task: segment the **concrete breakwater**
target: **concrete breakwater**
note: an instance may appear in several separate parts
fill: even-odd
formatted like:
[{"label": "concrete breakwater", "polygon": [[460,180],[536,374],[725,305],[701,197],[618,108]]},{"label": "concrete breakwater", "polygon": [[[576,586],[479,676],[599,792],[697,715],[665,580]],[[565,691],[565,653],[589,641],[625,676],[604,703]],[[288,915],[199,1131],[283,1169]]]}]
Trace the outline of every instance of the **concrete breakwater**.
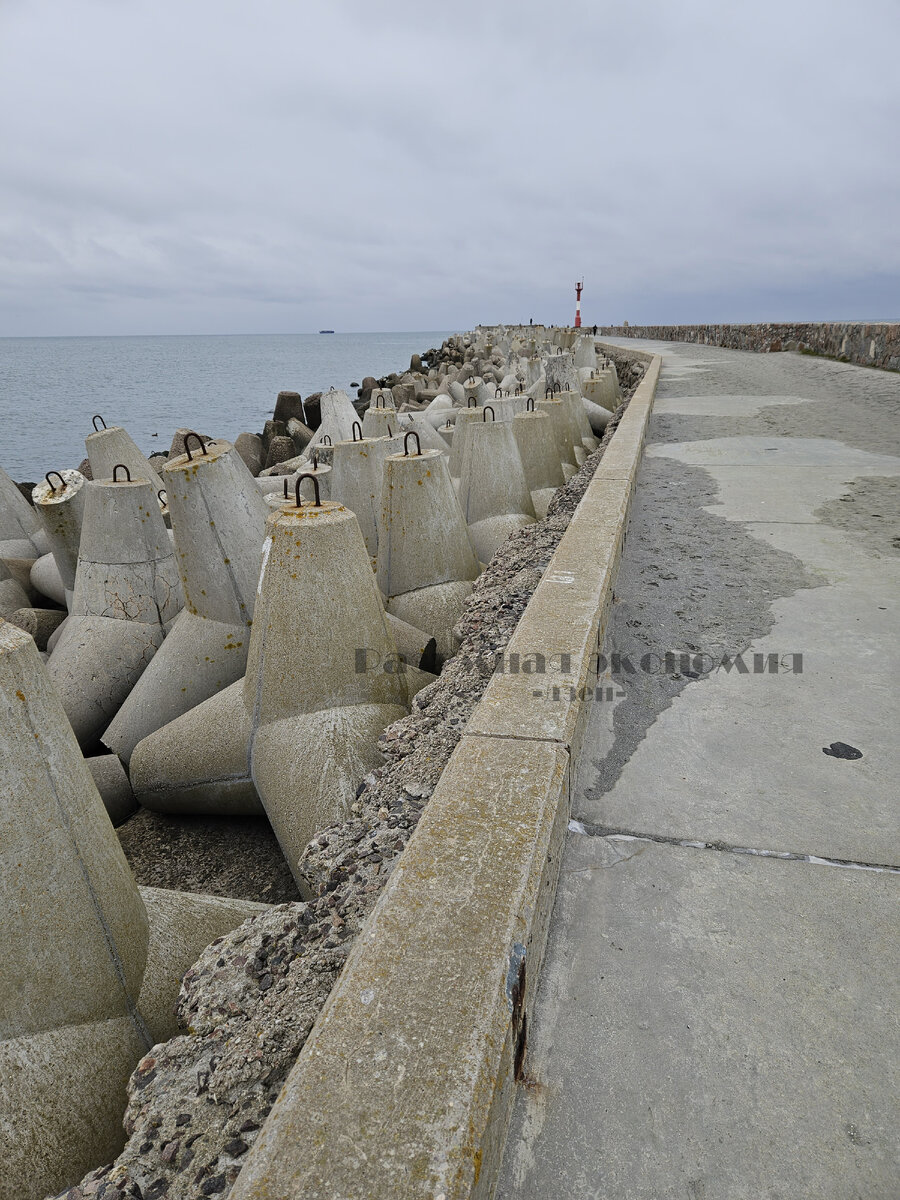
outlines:
[{"label": "concrete breakwater", "polygon": [[804,323],[728,325],[709,324],[705,325],[603,326],[601,336],[632,337],[666,341],[678,341],[758,352],[800,351],[859,365],[900,371],[900,323]]},{"label": "concrete breakwater", "polygon": [[[29,505],[6,479],[0,509],[4,648],[11,679],[3,748],[19,808],[28,811],[48,785],[59,800],[59,845],[23,828],[4,872],[24,902],[5,911],[6,938],[24,949],[3,967],[8,980],[29,976],[28,939],[39,939],[47,964],[41,1020],[10,1028],[1,1047],[29,1084],[0,1114],[7,1169],[0,1195],[38,1196],[67,1185],[115,1152],[124,1081],[148,1048],[130,1079],[125,1152],[84,1187],[97,1196],[220,1194],[230,1186],[360,927],[405,843],[520,612],[592,471],[597,441],[623,400],[618,374],[586,337],[570,355],[545,330],[498,329],[456,339],[416,361],[400,382],[366,380],[355,403],[342,393],[323,393],[316,404],[284,392],[269,427],[229,443],[179,430],[169,454],[147,460],[116,426],[88,436],[85,469],[52,471]],[[242,940],[260,943],[236,980],[201,962],[184,976],[179,1019],[193,1034],[167,1043],[180,976],[209,938],[235,926],[248,910],[172,891],[151,907],[180,913],[193,934],[177,939],[172,919],[147,922],[149,893],[137,893],[110,826],[144,800],[168,811],[234,813],[236,803],[269,814],[306,903],[255,912]],[[82,836],[108,846],[135,916],[117,935],[111,922],[124,906],[84,868],[86,925],[70,930],[27,900],[32,887],[64,902],[72,862],[88,864]],[[71,1013],[65,1003],[67,956],[91,948],[121,993],[110,1005],[85,982],[86,1007]],[[102,1021],[122,1018],[128,1036],[75,1050],[94,1013]],[[255,1043],[243,1027],[224,1057],[223,1024],[248,1019],[242,1004],[253,999]],[[42,612],[62,619],[41,649],[23,630]],[[67,752],[46,752],[47,786],[22,755],[59,742]],[[364,437],[360,419],[372,412],[385,426]],[[88,1085],[89,1073],[119,1081],[102,1092]],[[299,992],[281,984],[298,958]],[[456,478],[450,470],[450,447],[462,434]],[[46,1053],[21,1039],[50,1035]],[[265,496],[281,494],[270,515]],[[36,750],[22,732],[34,727]]]}]

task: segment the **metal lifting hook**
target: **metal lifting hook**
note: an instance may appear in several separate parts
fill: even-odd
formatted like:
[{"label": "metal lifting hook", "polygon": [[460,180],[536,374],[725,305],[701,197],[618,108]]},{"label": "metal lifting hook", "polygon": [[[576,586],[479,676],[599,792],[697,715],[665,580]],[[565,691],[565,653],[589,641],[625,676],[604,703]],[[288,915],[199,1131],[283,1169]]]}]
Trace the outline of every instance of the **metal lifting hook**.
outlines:
[{"label": "metal lifting hook", "polygon": [[315,499],[314,500],[314,506],[321,507],[321,503],[318,478],[313,474],[309,473],[301,474],[297,479],[295,489],[295,507],[299,508],[303,505],[300,493],[300,486],[303,481],[307,479],[312,480]]},{"label": "metal lifting hook", "polygon": [[188,461],[193,461],[191,452],[188,445],[188,439],[192,437],[196,439],[199,445],[202,455],[208,455],[207,446],[200,435],[194,431],[187,431],[184,436],[184,448]]}]

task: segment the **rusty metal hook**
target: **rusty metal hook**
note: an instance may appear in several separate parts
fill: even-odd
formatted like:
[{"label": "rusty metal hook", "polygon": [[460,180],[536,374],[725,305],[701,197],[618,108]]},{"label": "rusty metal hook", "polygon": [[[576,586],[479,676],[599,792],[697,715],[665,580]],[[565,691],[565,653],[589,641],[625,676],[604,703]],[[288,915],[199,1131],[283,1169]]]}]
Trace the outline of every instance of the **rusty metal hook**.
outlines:
[{"label": "rusty metal hook", "polygon": [[320,440],[320,445],[325,445],[332,446],[333,444],[331,437],[327,434],[323,434]]},{"label": "rusty metal hook", "polygon": [[103,429],[107,428],[105,421],[100,414],[95,414],[92,418],[92,423],[95,432],[99,432],[96,422],[99,420],[101,423]]},{"label": "rusty metal hook", "polygon": [[476,407],[478,406],[476,397],[470,394],[467,398],[467,407]]},{"label": "rusty metal hook", "polygon": [[526,404],[526,411],[531,412],[535,412],[535,402],[533,397],[529,397]]},{"label": "rusty metal hook", "polygon": [[[379,408],[386,409],[386,401],[384,397],[383,393],[379,392],[379,393],[375,398],[374,406],[376,409]],[[379,405],[379,400],[381,402]]]},{"label": "rusty metal hook", "polygon": [[129,468],[124,463],[119,463],[114,466],[112,476],[112,482],[119,482],[117,474],[120,468],[125,471],[127,482],[132,482]]},{"label": "rusty metal hook", "polygon": [[492,421],[496,420],[494,408],[489,405],[485,405],[483,413],[483,422],[487,422],[486,421],[487,412],[490,411],[492,416]]},{"label": "rusty metal hook", "polygon": [[283,485],[284,499],[287,501],[289,497],[288,480],[288,476],[284,476]]},{"label": "rusty metal hook", "polygon": [[422,452],[420,438],[418,432],[414,430],[410,430],[405,434],[403,442],[403,450],[404,456],[409,456],[408,445],[408,441],[410,437],[415,437],[417,448],[416,454],[420,456]]},{"label": "rusty metal hook", "polygon": [[561,394],[562,390],[561,383],[559,382],[555,382],[552,389],[554,395]]},{"label": "rusty metal hook", "polygon": [[502,388],[498,385],[495,389],[494,398],[498,398],[502,397],[503,393]]},{"label": "rusty metal hook", "polygon": [[202,454],[205,455],[208,453],[207,446],[200,435],[194,431],[186,431],[183,441],[185,454],[187,455],[189,461],[192,461],[192,457],[191,452],[188,446],[188,439],[192,437],[198,441]]},{"label": "rusty metal hook", "polygon": [[[157,497],[158,501],[162,507],[167,507],[167,489],[159,489],[157,493]],[[165,501],[163,497],[166,497]]]},{"label": "rusty metal hook", "polygon": [[517,396],[524,394],[524,386],[520,383],[518,383],[515,389],[514,395]]},{"label": "rusty metal hook", "polygon": [[[358,421],[354,421],[351,428],[352,440],[355,442],[364,440],[361,425]],[[357,437],[357,429],[359,432],[359,437]]]},{"label": "rusty metal hook", "polygon": [[[60,472],[51,470],[51,471],[45,474],[45,478],[50,489],[55,493],[57,490],[65,490],[66,485],[65,481]],[[58,489],[51,483],[50,475],[54,475],[60,479],[60,488]]]},{"label": "rusty metal hook", "polygon": [[545,392],[544,399],[551,398],[553,394],[553,390],[551,385],[545,385]]},{"label": "rusty metal hook", "polygon": [[313,504],[317,507],[321,507],[319,484],[317,476],[311,473],[306,473],[299,476],[296,482],[295,489],[295,507],[300,508],[302,504],[300,493],[300,486],[302,482],[307,479],[312,480],[315,499]]},{"label": "rusty metal hook", "polygon": [[312,460],[312,469],[317,472],[319,465],[318,450],[314,450]]}]

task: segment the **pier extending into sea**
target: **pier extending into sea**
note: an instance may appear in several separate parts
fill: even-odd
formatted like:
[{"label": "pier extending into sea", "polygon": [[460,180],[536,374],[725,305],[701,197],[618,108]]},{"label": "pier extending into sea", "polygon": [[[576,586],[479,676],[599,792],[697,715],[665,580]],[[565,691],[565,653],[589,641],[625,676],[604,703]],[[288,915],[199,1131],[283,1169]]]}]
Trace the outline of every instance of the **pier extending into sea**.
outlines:
[{"label": "pier extending into sea", "polygon": [[[181,429],[168,455],[146,458],[122,429],[98,419],[84,464],[56,464],[28,502],[3,478],[0,583],[5,755],[4,1078],[2,1197],[329,1197],[890,1195],[894,1180],[896,939],[890,915],[899,875],[892,668],[896,651],[899,376],[796,352],[766,353],[530,327],[495,327],[448,339],[392,378],[365,379],[358,395],[281,393],[272,421],[230,443]],[[246,873],[267,863],[289,902],[273,906],[228,886],[254,820],[268,832]],[[194,883],[198,849],[212,823],[227,846],[208,895]],[[163,888],[140,883],[150,829]]]}]

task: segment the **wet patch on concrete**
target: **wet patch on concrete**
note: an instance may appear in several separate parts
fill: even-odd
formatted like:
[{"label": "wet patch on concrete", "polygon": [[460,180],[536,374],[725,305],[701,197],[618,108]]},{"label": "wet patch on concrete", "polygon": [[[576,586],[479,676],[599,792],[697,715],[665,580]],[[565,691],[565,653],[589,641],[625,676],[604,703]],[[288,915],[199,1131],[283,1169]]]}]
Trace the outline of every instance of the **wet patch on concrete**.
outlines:
[{"label": "wet patch on concrete", "polygon": [[814,514],[818,520],[835,528],[852,532],[862,546],[878,554],[900,555],[900,479],[893,477],[873,476],[854,479],[843,495],[822,505]]},{"label": "wet patch on concrete", "polygon": [[[771,406],[741,417],[739,429],[729,417],[689,416],[666,412],[656,413],[650,435],[650,441],[677,441],[729,436],[733,433],[832,438],[855,448],[880,453],[895,443],[897,426],[900,421],[900,378],[878,371],[791,354],[755,355],[723,350],[711,350],[708,362],[713,370],[682,372],[681,356],[695,353],[695,348],[668,347],[667,358],[661,378],[660,399],[670,402],[697,397],[722,395],[772,398]],[[796,398],[806,398],[809,403],[796,403]],[[789,403],[778,403],[783,394]]]},{"label": "wet patch on concrete", "polygon": [[[707,471],[666,458],[646,456],[642,464],[603,653],[616,670],[612,677],[616,702],[610,735],[609,706],[598,705],[588,730],[581,776],[587,800],[595,799],[609,791],[651,725],[691,681],[709,675],[709,662],[738,654],[773,629],[772,604],[777,598],[822,585],[822,578],[809,572],[800,560],[751,537],[742,526],[702,510],[718,499],[718,488]],[[663,669],[666,652],[690,655],[690,661],[675,660],[672,670]],[[647,665],[653,670],[641,669],[642,658],[654,656]],[[699,665],[691,660],[700,653],[708,657]]]},{"label": "wet patch on concrete", "polygon": [[663,412],[656,416],[648,443],[692,441],[728,437],[739,433],[744,436],[817,437],[839,441],[856,449],[883,454],[893,438],[892,431],[900,419],[900,405],[896,414],[879,410],[866,414],[853,434],[848,435],[845,413],[836,412],[833,403],[812,401],[805,404],[786,404],[777,402],[751,415],[741,416],[739,430],[733,418]]}]

